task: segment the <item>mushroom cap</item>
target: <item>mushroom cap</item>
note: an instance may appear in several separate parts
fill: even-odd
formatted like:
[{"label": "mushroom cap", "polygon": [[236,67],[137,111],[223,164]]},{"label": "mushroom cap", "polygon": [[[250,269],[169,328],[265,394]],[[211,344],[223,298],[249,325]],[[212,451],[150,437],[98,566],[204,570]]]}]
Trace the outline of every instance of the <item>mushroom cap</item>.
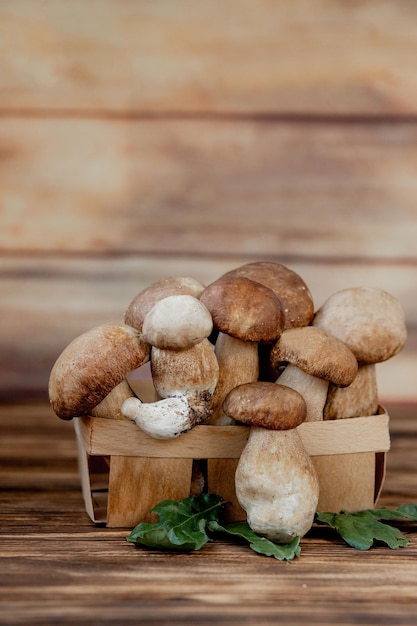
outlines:
[{"label": "mushroom cap", "polygon": [[262,284],[272,289],[282,303],[284,315],[284,328],[296,327],[308,325],[312,320],[314,313],[314,305],[312,296],[306,284],[303,280],[296,272],[281,264],[273,262],[260,261],[243,265],[224,274],[223,277],[227,277],[236,276],[245,277]]},{"label": "mushroom cap", "polygon": [[200,391],[210,397],[214,390],[218,380],[219,370],[218,362],[212,345],[208,339],[204,339],[189,349],[177,351],[159,349],[152,346],[151,355],[151,367],[153,383],[158,395],[164,398],[179,394],[187,394]]},{"label": "mushroom cap", "polygon": [[286,362],[291,363],[308,374],[333,383],[339,386],[346,386],[352,383],[357,373],[358,363],[353,353],[343,341],[320,328],[309,326],[296,328],[285,330],[271,351],[271,362],[276,367],[279,363]]},{"label": "mushroom cap", "polygon": [[129,304],[125,313],[124,322],[140,331],[141,331],[144,319],[146,315],[155,304],[158,301],[168,296],[175,295],[191,295],[198,299],[203,291],[205,287],[200,281],[190,277],[183,277],[173,276],[157,281],[138,293]]},{"label": "mushroom cap", "polygon": [[190,348],[210,335],[213,328],[212,318],[206,306],[196,298],[190,295],[172,295],[158,301],[146,315],[143,322],[142,331],[143,339],[151,345],[161,349],[180,350]]},{"label": "mushroom cap", "polygon": [[74,339],[62,352],[53,366],[49,377],[49,396],[52,408],[61,419],[70,419],[75,416],[87,414],[105,398],[113,388],[123,381],[129,372],[139,367],[150,359],[150,346],[141,340],[138,332],[133,328],[127,325],[109,322],[93,328]]},{"label": "mushroom cap", "polygon": [[286,386],[270,382],[258,381],[240,385],[232,389],[227,395],[223,402],[223,411],[230,417],[240,422],[273,430],[288,430],[296,427],[304,421],[307,413],[307,408],[304,398],[297,391]]},{"label": "mushroom cap", "polygon": [[312,323],[316,327],[324,329],[340,339],[350,348],[359,362],[368,364],[381,362],[390,358],[399,352],[405,344],[407,333],[404,312],[400,303],[396,298],[387,292],[376,288],[362,287],[354,287],[339,291],[328,298],[316,313]]},{"label": "mushroom cap", "polygon": [[282,306],[280,301],[271,289],[259,283],[244,277],[232,276],[221,278],[207,286],[200,298],[210,312],[216,329],[244,341],[265,342],[271,342],[277,339],[282,331],[284,320]]}]

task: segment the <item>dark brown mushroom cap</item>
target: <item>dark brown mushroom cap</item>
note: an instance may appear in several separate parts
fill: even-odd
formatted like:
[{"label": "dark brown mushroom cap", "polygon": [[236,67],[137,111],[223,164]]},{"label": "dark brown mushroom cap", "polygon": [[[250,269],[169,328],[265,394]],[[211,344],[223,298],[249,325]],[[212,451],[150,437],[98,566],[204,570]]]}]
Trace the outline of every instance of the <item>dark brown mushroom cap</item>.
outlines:
[{"label": "dark brown mushroom cap", "polygon": [[211,314],[215,328],[222,332],[245,341],[262,342],[271,342],[276,340],[282,331],[284,320],[281,303],[272,290],[262,284],[243,277],[222,277],[207,286],[200,298],[201,302],[207,307]]},{"label": "dark brown mushroom cap", "polygon": [[237,276],[249,278],[266,286],[272,290],[281,301],[284,313],[284,328],[298,327],[308,325],[312,320],[314,313],[314,306],[312,296],[306,284],[303,280],[297,273],[285,266],[278,263],[261,261],[246,264],[224,274],[223,277]]},{"label": "dark brown mushroom cap", "polygon": [[287,362],[296,366],[308,374],[331,382],[339,386],[347,386],[352,383],[357,373],[358,363],[353,353],[344,342],[327,332],[319,328],[309,326],[290,329],[283,332],[281,336],[271,351],[271,362],[276,367],[279,363]]},{"label": "dark brown mushroom cap", "polygon": [[52,408],[59,417],[67,420],[79,415],[86,415],[106,397],[112,389],[124,380],[129,372],[139,367],[150,359],[150,346],[141,340],[138,331],[127,325],[115,323],[107,323],[93,328],[74,339],[63,351],[55,363],[51,371],[49,381],[49,396]]},{"label": "dark brown mushroom cap", "polygon": [[223,402],[223,411],[230,417],[240,422],[273,430],[288,430],[296,427],[305,420],[307,412],[305,400],[297,391],[289,387],[275,383],[262,381],[257,381],[240,385],[232,389],[227,395]]},{"label": "dark brown mushroom cap", "polygon": [[312,323],[316,327],[324,329],[339,338],[346,343],[355,355],[359,362],[367,364],[377,363],[387,360],[399,352],[404,346],[407,335],[405,315],[401,305],[397,299],[386,291],[375,288],[363,287],[355,287],[342,290],[329,297],[317,312]]},{"label": "dark brown mushroom cap", "polygon": [[198,299],[206,286],[194,278],[186,277],[179,277],[175,276],[160,280],[152,284],[137,294],[130,303],[126,311],[124,319],[125,323],[140,331],[141,331],[144,319],[146,315],[156,303],[166,297],[174,295],[190,295]]}]

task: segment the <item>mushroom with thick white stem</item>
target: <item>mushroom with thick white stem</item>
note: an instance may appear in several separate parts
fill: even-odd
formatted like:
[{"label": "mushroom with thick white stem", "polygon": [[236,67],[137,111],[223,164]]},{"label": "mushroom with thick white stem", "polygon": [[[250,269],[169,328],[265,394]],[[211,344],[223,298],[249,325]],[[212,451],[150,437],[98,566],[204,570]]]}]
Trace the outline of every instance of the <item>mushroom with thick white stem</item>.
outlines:
[{"label": "mushroom with thick white stem", "polygon": [[137,398],[132,398],[125,401],[121,408],[122,414],[134,421],[145,432],[154,438],[163,439],[172,439],[191,429],[196,425],[206,421],[210,415],[210,400],[218,379],[218,365],[212,345],[207,338],[188,349],[180,350],[166,350],[152,347],[151,354],[151,365],[153,382],[156,390],[161,399],[151,403],[143,403]]},{"label": "mushroom with thick white stem", "polygon": [[[100,412],[98,406],[114,390],[118,403],[122,397],[131,396],[129,388],[125,381],[127,375],[147,362],[150,356],[150,345],[143,341],[138,331],[128,325],[110,322],[92,328],[74,339],[63,351],[54,364],[50,373],[48,391],[52,409],[62,419],[69,420],[76,416],[89,415]],[[116,403],[107,400],[107,406],[114,407]],[[111,412],[111,408],[106,410]]]},{"label": "mushroom with thick white stem", "polygon": [[273,342],[278,338],[282,330],[284,321],[281,303],[273,291],[264,285],[244,277],[231,276],[221,278],[207,286],[200,299],[210,311],[214,326],[218,333],[215,345],[215,351],[219,366],[219,379],[212,400],[212,416],[209,423],[220,425],[230,424],[234,421],[223,413],[222,402],[229,391],[240,384],[257,380],[259,375],[259,367],[258,346],[260,342]]},{"label": "mushroom with thick white stem", "polygon": [[274,366],[285,361],[287,364],[284,370],[277,380],[279,384],[288,386],[298,391],[304,397],[307,407],[307,414],[306,421],[322,421],[323,413],[330,381],[339,386],[346,386],[352,383],[356,374],[358,366],[355,356],[344,342],[321,329],[310,326],[288,329],[283,332],[271,351],[271,359]]},{"label": "mushroom with thick white stem", "polygon": [[240,457],[235,475],[236,496],[242,508],[246,511],[248,524],[256,532],[278,543],[290,543],[296,536],[303,537],[312,526],[319,496],[319,485],[316,473],[310,458],[305,449],[296,427],[305,420],[307,409],[303,397],[296,391],[286,386],[264,381],[259,381],[239,386],[230,391],[223,403],[224,412],[235,420],[251,425],[249,437]]},{"label": "mushroom with thick white stem", "polygon": [[401,305],[395,297],[381,289],[366,287],[353,287],[336,292],[328,298],[316,313],[312,323],[314,327],[321,328],[342,340],[351,350],[359,363],[358,372],[352,384],[345,388],[339,389],[330,384],[328,396],[324,412],[325,419],[335,419],[371,415],[377,413],[378,403],[378,392],[375,365],[396,355],[404,346],[407,335],[405,316]]}]

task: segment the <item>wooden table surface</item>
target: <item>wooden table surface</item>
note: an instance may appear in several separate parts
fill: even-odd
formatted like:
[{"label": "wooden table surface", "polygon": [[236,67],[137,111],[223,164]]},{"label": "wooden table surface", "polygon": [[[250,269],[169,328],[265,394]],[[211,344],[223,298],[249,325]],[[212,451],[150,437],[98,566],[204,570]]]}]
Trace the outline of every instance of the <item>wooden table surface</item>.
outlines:
[{"label": "wooden table surface", "polygon": [[[396,626],[417,624],[417,524],[402,522],[397,525],[409,536],[410,546],[397,550],[379,546],[365,552],[355,551],[333,536],[330,530],[316,527],[301,542],[301,558],[288,563],[257,555],[246,547],[217,541],[192,554],[174,554],[136,548],[125,539],[130,529],[111,529],[94,526],[85,512],[80,489],[73,424],[59,421],[46,404],[0,406],[1,496],[0,520],[0,624],[277,624],[391,624]],[[387,474],[380,505],[394,507],[407,502],[417,502],[417,406],[386,406],[391,416],[392,446],[388,456]]]}]

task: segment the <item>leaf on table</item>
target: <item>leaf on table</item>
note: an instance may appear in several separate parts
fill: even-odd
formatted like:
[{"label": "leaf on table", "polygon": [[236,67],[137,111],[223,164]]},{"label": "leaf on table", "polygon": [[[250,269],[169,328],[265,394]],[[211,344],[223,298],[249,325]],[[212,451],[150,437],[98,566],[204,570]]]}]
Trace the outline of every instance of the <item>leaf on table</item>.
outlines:
[{"label": "leaf on table", "polygon": [[249,547],[254,551],[265,556],[271,556],[279,560],[291,560],[300,555],[300,548],[299,546],[300,538],[296,536],[290,544],[278,544],[266,538],[259,535],[252,530],[246,522],[231,523],[223,526],[216,521],[209,522],[209,523],[209,531],[218,532],[240,537],[249,543]]},{"label": "leaf on table", "polygon": [[127,538],[128,541],[137,544],[160,549],[190,551],[201,549],[210,539],[206,532],[208,522],[219,519],[221,509],[224,503],[220,497],[214,494],[203,494],[199,496],[186,498],[180,501],[166,500],[161,502],[153,508],[152,512],[158,514],[158,520],[153,523],[142,522],[135,527]]},{"label": "leaf on table", "polygon": [[373,509],[351,512],[344,511],[340,513],[317,512],[316,519],[318,522],[326,524],[335,529],[348,545],[357,549],[366,550],[372,547],[375,540],[381,541],[393,549],[407,546],[409,542],[407,537],[396,528],[380,521],[381,520],[407,519],[412,520],[417,520],[417,505],[411,504],[401,506],[394,510],[385,508]]},{"label": "leaf on table", "polygon": [[417,504],[404,504],[395,509],[380,508],[376,509],[370,509],[370,511],[373,515],[379,519],[385,519],[389,520],[394,519],[400,520],[401,519],[407,519],[413,521],[417,521]]}]

